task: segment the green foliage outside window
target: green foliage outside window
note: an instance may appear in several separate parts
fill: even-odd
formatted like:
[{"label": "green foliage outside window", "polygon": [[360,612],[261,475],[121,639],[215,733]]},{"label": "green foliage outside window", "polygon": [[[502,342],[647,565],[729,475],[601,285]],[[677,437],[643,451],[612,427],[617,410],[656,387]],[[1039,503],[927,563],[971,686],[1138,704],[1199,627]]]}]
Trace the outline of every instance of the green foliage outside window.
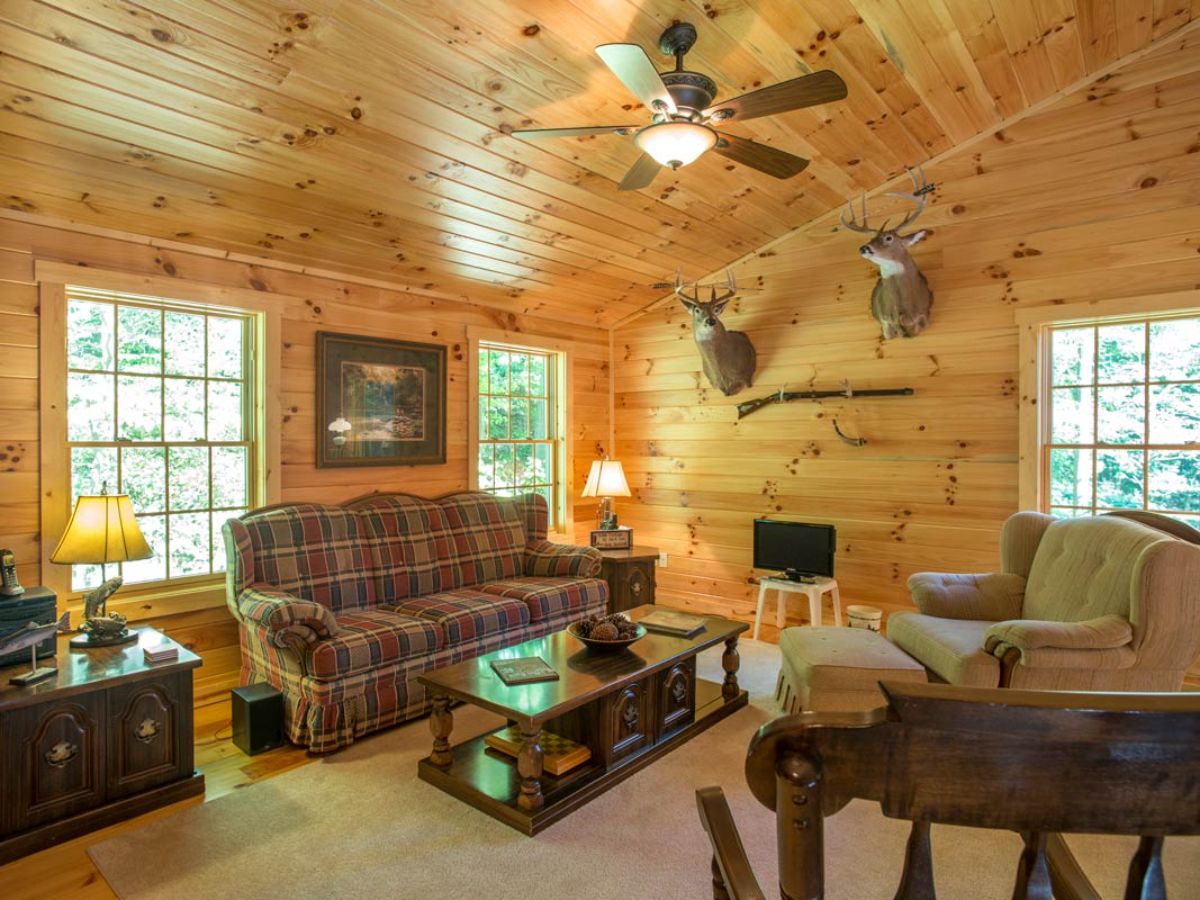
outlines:
[{"label": "green foliage outside window", "polygon": [[478,386],[479,424],[477,468],[479,489],[504,496],[533,492],[543,494],[550,508],[552,521],[555,513],[556,468],[555,397],[555,355],[547,353],[482,345],[479,351],[479,381]]},{"label": "green foliage outside window", "polygon": [[[117,566],[127,582],[145,582],[213,573],[224,569],[224,552],[220,529],[226,519],[242,514],[251,504],[250,368],[248,357],[251,324],[246,317],[177,310],[130,298],[128,302],[71,290],[67,310],[67,420],[72,497],[103,490],[128,493],[154,557]],[[72,588],[90,587],[100,580],[100,566],[74,566]]]},{"label": "green foliage outside window", "polygon": [[1112,509],[1150,509],[1172,515],[1200,528],[1200,318],[1175,318],[1108,325],[1058,328],[1051,333],[1050,441],[1048,447],[1050,512],[1064,516],[1088,515]]}]

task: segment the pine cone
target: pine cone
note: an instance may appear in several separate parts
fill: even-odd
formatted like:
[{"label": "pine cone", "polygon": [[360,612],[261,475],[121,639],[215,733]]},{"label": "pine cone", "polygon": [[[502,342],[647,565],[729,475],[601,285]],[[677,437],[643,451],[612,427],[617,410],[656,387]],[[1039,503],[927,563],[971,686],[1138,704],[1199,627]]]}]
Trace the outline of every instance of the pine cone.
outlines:
[{"label": "pine cone", "polygon": [[619,633],[618,628],[614,625],[608,622],[601,622],[592,628],[589,636],[593,639],[606,641],[617,640]]}]

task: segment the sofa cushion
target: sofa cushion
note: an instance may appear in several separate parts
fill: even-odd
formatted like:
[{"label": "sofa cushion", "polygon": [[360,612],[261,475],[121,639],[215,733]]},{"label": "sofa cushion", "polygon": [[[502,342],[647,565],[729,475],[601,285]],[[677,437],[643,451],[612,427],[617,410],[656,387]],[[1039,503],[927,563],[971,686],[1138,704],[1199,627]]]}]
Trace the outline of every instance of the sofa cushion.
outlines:
[{"label": "sofa cushion", "polygon": [[246,531],[245,543],[250,559],[243,561],[246,582],[265,585],[298,598],[318,603],[335,612],[372,606],[376,600],[374,561],[360,532],[358,515],[339,507],[316,504],[297,504],[266,509],[242,517],[241,522]]},{"label": "sofa cushion", "polygon": [[431,621],[386,610],[376,609],[350,611],[337,616],[338,633],[335,637],[312,644],[308,656],[308,672],[313,678],[324,679],[341,678],[373,669],[388,663],[437,651],[445,644],[440,628]]},{"label": "sofa cushion", "polygon": [[408,598],[432,594],[443,589],[444,573],[452,555],[452,546],[442,508],[437,502],[408,495],[377,495],[365,498],[354,505],[361,520],[363,532],[380,574],[376,589],[378,605],[391,606]]},{"label": "sofa cushion", "polygon": [[587,578],[563,578],[516,577],[483,584],[478,589],[494,595],[518,599],[527,605],[532,621],[537,622],[562,613],[578,613],[582,616],[585,610],[601,608],[607,603],[607,584],[602,580]]},{"label": "sofa cushion", "polygon": [[450,564],[443,572],[443,590],[472,586],[520,575],[523,571],[526,535],[521,513],[513,503],[506,499],[480,493],[453,495],[440,501],[451,546]]},{"label": "sofa cushion", "polygon": [[394,611],[434,623],[441,629],[447,647],[487,636],[521,628],[531,621],[529,610],[523,602],[469,589],[457,589],[408,599],[393,607]]},{"label": "sofa cushion", "polygon": [[962,686],[1000,687],[1000,661],[985,651],[984,641],[988,628],[996,623],[990,621],[947,619],[917,613],[900,612],[890,615],[887,624],[887,636],[892,642],[949,683]]}]

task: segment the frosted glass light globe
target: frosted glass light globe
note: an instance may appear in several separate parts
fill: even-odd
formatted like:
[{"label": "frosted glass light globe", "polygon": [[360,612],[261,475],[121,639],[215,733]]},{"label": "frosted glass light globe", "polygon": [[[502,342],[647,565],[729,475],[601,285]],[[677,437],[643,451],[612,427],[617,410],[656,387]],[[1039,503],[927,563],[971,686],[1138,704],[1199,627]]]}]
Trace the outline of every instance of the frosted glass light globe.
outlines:
[{"label": "frosted glass light globe", "polygon": [[639,131],[635,137],[636,145],[660,164],[674,169],[689,164],[715,145],[717,140],[716,132],[707,126],[684,121],[675,121],[651,125]]}]

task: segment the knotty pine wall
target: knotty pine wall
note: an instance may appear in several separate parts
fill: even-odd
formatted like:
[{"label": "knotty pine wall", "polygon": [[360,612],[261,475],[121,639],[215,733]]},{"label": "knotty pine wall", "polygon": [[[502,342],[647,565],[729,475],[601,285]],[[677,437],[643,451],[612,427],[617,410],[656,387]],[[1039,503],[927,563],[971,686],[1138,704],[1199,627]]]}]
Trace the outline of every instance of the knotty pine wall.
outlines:
[{"label": "knotty pine wall", "polygon": [[[1168,292],[1187,292],[1200,305],[1200,55],[1194,37],[1135,63],[925,170],[938,187],[919,224],[933,232],[914,253],[935,294],[931,328],[917,338],[884,342],[868,308],[877,269],[856,254],[863,237],[837,228],[836,214],[826,217],[736,267],[737,283],[752,288],[725,311],[725,324],[750,335],[759,355],[756,386],[727,399],[704,380],[684,309],[675,301],[615,331],[616,450],[636,496],[619,504],[620,519],[637,529],[637,539],[670,552],[669,566],[658,573],[659,600],[752,620],[758,584],[751,566],[751,521],[763,515],[836,524],[838,531],[837,574],[844,602],[865,602],[891,611],[911,606],[904,582],[916,570],[989,571],[998,564],[998,529],[1017,506],[1017,307]],[[786,387],[836,390],[844,378],[858,388],[913,387],[914,397],[855,401],[799,401],[767,408],[737,422],[734,404]],[[862,449],[844,445],[834,435],[834,418],[846,433],[869,440]],[[871,205],[876,214],[901,208],[884,200]]]},{"label": "knotty pine wall", "polygon": [[[400,490],[430,496],[468,487],[467,440],[466,330],[470,326],[541,334],[576,342],[570,410],[576,485],[582,486],[591,460],[606,448],[609,433],[608,332],[534,317],[494,311],[464,303],[401,293],[363,284],[314,277],[282,269],[250,265],[200,253],[152,246],[148,239],[123,239],[0,217],[0,546],[14,550],[22,584],[40,583],[38,356],[38,295],[34,275],[34,260],[53,260],[133,273],[172,276],[184,281],[262,290],[290,296],[282,320],[282,385],[266,387],[280,392],[282,411],[282,501],[338,502],[374,490]],[[315,333],[329,330],[448,344],[448,462],[440,466],[318,470],[315,466]],[[197,700],[221,696],[236,680],[238,652],[234,622],[223,607],[149,620],[205,656],[205,664],[197,684]],[[575,511],[585,539],[594,509],[586,503]]]}]

